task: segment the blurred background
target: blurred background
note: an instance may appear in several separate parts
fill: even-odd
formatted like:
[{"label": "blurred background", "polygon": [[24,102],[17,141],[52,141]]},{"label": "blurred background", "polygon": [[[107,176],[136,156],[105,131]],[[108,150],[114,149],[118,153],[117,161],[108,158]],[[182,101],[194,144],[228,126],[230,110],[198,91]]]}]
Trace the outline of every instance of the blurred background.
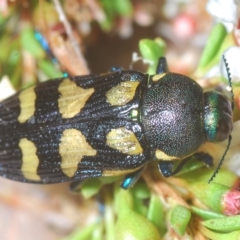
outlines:
[{"label": "blurred background", "polygon": [[[34,1],[22,0],[0,0],[0,79],[6,79],[8,87],[4,88],[1,92],[11,92],[26,86],[52,78],[62,77],[66,73],[73,75],[82,75],[92,73],[98,74],[107,72],[114,66],[146,72],[149,66],[141,61],[135,61],[133,57],[140,56],[139,43],[141,39],[153,39],[158,38],[165,43],[164,52],[171,71],[193,76],[199,63],[201,54],[211,31],[217,20],[207,12],[206,7],[208,1],[184,0],[118,0],[114,1],[104,0],[55,0],[51,1],[43,0]],[[68,184],[44,185],[34,185],[14,182],[0,177],[0,240],[84,239],[68,237],[74,232],[100,220],[104,204],[104,200],[99,201],[99,196],[85,198],[80,194],[74,194],[69,191]],[[97,239],[108,239],[104,237]]]}]

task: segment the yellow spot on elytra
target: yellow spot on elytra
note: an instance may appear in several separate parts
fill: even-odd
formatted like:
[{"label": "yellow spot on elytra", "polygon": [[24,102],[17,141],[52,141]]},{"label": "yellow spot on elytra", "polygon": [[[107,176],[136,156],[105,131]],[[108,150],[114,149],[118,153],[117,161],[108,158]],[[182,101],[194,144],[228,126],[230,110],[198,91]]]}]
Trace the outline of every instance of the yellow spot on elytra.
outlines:
[{"label": "yellow spot on elytra", "polygon": [[106,137],[107,143],[110,147],[118,150],[123,153],[132,155],[136,154],[140,154],[144,151],[143,150],[135,135],[132,131],[125,129],[127,128],[122,127],[121,128],[113,129],[108,133]]},{"label": "yellow spot on elytra", "polygon": [[155,151],[155,155],[158,160],[170,161],[175,160],[180,160],[180,158],[173,156],[168,155],[162,151],[158,149]]},{"label": "yellow spot on elytra", "polygon": [[19,96],[20,106],[20,113],[18,117],[18,121],[21,123],[23,123],[33,116],[35,111],[35,106],[36,94],[34,90],[35,87],[34,86],[20,92]]},{"label": "yellow spot on elytra", "polygon": [[115,106],[121,106],[126,104],[133,99],[136,89],[139,84],[139,82],[135,82],[127,81],[126,82],[122,82],[118,85],[110,89],[106,94],[107,101],[112,105]]},{"label": "yellow spot on elytra", "polygon": [[134,172],[141,168],[143,166],[140,166],[140,167],[132,169],[128,169],[118,170],[114,169],[116,170],[103,170],[102,175],[103,177],[118,176],[123,175]]},{"label": "yellow spot on elytra", "polygon": [[61,138],[61,142],[59,146],[59,151],[61,158],[61,168],[64,173],[69,177],[73,177],[78,168],[78,165],[81,161],[84,156],[95,156],[98,152],[90,146],[86,140],[85,136],[78,130],[74,129],[67,129],[65,130],[64,130]]},{"label": "yellow spot on elytra", "polygon": [[26,138],[22,138],[19,143],[19,146],[22,152],[22,164],[21,169],[22,173],[26,179],[32,180],[39,181],[41,180],[40,176],[37,173],[37,169],[39,165],[39,160],[37,154],[36,155],[37,149],[33,142],[32,142]]},{"label": "yellow spot on elytra", "polygon": [[168,73],[162,73],[160,74],[154,75],[152,78],[153,81],[155,82],[160,80]]},{"label": "yellow spot on elytra", "polygon": [[86,102],[92,94],[94,92],[94,88],[84,89],[80,87],[77,86],[75,82],[74,82],[69,79],[64,79],[60,84],[58,90],[59,91],[61,95],[58,100],[58,103],[59,111],[62,115],[62,118],[71,118],[78,114],[84,106]]}]

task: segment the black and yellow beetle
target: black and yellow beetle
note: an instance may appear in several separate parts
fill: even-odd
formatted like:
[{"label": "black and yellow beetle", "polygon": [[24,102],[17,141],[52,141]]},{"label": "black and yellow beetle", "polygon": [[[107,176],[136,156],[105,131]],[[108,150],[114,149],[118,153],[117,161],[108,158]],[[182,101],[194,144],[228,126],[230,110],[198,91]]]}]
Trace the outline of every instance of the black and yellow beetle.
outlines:
[{"label": "black and yellow beetle", "polygon": [[[213,91],[206,92],[191,78],[175,73],[169,73],[165,58],[160,58],[156,74],[152,76],[135,71],[118,71],[100,75],[92,75],[62,78],[41,83],[37,85],[23,90],[11,97],[0,103],[0,175],[13,180],[32,183],[55,183],[69,181],[76,181],[94,177],[126,175],[121,186],[128,189],[136,180],[147,163],[151,161],[159,161],[159,169],[165,177],[176,174],[180,169],[173,171],[173,161],[184,162],[197,151],[199,147],[207,141],[222,141],[231,136],[232,124],[232,112],[231,101],[221,93]],[[205,162],[208,154],[198,155]]]}]

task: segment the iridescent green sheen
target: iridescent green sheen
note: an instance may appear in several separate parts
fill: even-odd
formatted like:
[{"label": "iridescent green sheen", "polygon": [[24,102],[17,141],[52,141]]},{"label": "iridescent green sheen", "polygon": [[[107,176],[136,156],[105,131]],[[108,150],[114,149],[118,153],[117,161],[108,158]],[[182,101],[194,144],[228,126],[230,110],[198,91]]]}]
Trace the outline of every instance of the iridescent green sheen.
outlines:
[{"label": "iridescent green sheen", "polygon": [[207,140],[208,141],[212,142],[225,140],[229,135],[232,129],[232,115],[230,114],[231,104],[230,100],[228,100],[226,96],[225,96],[219,92],[204,92],[204,128]]}]

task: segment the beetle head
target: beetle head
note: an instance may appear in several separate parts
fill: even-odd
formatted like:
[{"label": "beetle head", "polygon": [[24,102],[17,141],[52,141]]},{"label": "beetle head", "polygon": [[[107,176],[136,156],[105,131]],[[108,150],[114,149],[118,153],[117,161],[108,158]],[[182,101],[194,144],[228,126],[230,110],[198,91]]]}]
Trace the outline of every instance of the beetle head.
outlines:
[{"label": "beetle head", "polygon": [[233,127],[232,116],[232,110],[231,101],[224,95],[219,92],[211,91],[204,93],[204,129],[207,141],[212,142],[217,142],[222,141],[228,138],[231,133]]}]

